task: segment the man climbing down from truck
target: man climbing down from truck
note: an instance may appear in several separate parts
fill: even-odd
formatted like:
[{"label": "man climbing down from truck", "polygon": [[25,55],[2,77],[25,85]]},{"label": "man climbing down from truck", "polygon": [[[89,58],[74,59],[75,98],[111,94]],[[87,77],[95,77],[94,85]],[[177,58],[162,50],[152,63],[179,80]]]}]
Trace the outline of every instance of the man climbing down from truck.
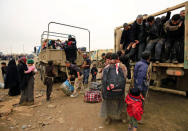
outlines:
[{"label": "man climbing down from truck", "polygon": [[165,61],[168,63],[170,63],[172,60],[172,63],[177,64],[178,62],[178,55],[180,52],[178,50],[180,46],[182,34],[181,31],[183,29],[182,26],[183,26],[180,15],[179,14],[175,14],[171,19],[171,20],[166,22],[164,26],[164,29],[167,34],[167,39],[165,45],[165,56],[167,60]]},{"label": "man climbing down from truck", "polygon": [[71,81],[69,80],[74,79],[74,91],[72,95],[69,96],[72,97],[77,97],[78,95],[78,88],[81,87],[82,92],[83,90],[83,85],[82,81],[83,83],[82,79],[83,81],[83,76],[80,69],[77,65],[73,64],[70,63],[72,62],[66,61],[65,60],[66,68],[67,66],[70,72],[69,73],[68,80]]},{"label": "man climbing down from truck", "polygon": [[120,45],[120,49],[126,52],[126,50],[128,50],[129,45],[131,42],[130,36],[131,34],[131,25],[129,25],[126,23],[123,24],[123,28],[124,28],[121,36]]},{"label": "man climbing down from truck", "polygon": [[53,63],[53,61],[48,61],[48,64],[46,68],[46,72],[45,70],[46,74],[45,83],[47,87],[46,94],[46,100],[49,101],[50,100],[50,96],[52,91],[53,82],[53,78],[55,75]]},{"label": "man climbing down from truck", "polygon": [[146,37],[145,28],[145,22],[147,21],[143,21],[143,17],[142,15],[138,15],[135,22],[133,23],[131,31],[131,38],[130,38],[132,43],[135,43],[139,45],[136,47],[136,51],[135,53],[136,57],[136,61],[141,59],[142,52],[144,51],[145,47],[146,38],[144,37]]}]

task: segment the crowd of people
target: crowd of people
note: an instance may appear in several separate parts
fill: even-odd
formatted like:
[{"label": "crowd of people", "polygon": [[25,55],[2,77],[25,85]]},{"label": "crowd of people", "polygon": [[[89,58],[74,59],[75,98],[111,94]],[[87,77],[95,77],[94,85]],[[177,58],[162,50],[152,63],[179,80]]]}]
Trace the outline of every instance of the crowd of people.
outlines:
[{"label": "crowd of people", "polygon": [[[103,99],[101,107],[101,117],[105,117],[105,123],[108,124],[114,119],[121,119],[124,124],[129,120],[128,130],[136,131],[138,127],[138,123],[142,118],[144,111],[144,102],[147,97],[149,84],[148,77],[148,69],[150,60],[157,62],[155,63],[164,62],[172,62],[174,63],[183,62],[184,50],[184,26],[185,12],[184,10],[177,14],[173,15],[171,19],[170,18],[171,12],[167,12],[167,15],[156,19],[152,16],[149,16],[146,20],[147,15],[138,15],[135,22],[131,25],[126,23],[123,25],[124,29],[121,38],[121,42],[120,46],[121,50],[116,53],[112,53],[102,54],[102,58],[99,62],[102,69],[98,71],[96,64],[92,64],[86,52],[82,54],[84,61],[80,67],[74,62],[77,58],[77,54],[76,39],[69,35],[68,41],[61,43],[60,41],[46,40],[42,46],[42,50],[49,48],[56,49],[60,48],[65,50],[66,56],[65,64],[68,69],[67,81],[74,81],[74,90],[70,97],[77,97],[79,94],[77,89],[81,88],[80,92],[84,92],[84,89],[88,87],[89,75],[92,74],[92,81],[96,82],[96,77],[98,73],[102,73],[101,81],[102,85],[102,97]],[[16,61],[12,58],[9,62],[7,67],[5,62],[1,63],[3,77],[5,85],[5,89],[9,89],[9,96],[21,95],[20,102],[21,105],[29,105],[34,104],[34,76],[37,71],[34,65],[34,61],[31,59],[25,60],[27,58],[23,57],[18,60],[18,65],[16,65]],[[47,87],[46,92],[46,100],[49,101],[51,95],[53,83],[55,75],[53,61],[48,61],[45,71],[45,79],[44,83]],[[134,80],[133,87],[128,88],[126,85],[126,80],[131,78],[129,60],[138,61],[135,66],[134,71]]]},{"label": "crowd of people", "polygon": [[27,58],[23,57],[18,60],[18,64],[16,66],[16,62],[15,59],[11,59],[8,63],[8,67],[5,62],[2,62],[1,65],[2,74],[4,82],[4,87],[5,89],[9,89],[8,95],[11,96],[16,96],[21,94],[21,96],[19,104],[22,105],[30,105],[34,104],[34,76],[37,71],[34,65],[34,61],[31,59],[26,60],[26,59]]},{"label": "crowd of people", "polygon": [[140,15],[138,15],[134,23],[130,24],[124,23],[123,28],[124,26],[124,29],[122,33],[120,44],[120,48],[126,58],[129,58],[133,61],[137,61],[141,59],[141,56],[142,52],[146,51],[150,52],[152,57],[151,60],[157,63],[163,62],[170,63],[182,63],[184,60],[184,34],[185,26],[184,28],[185,14],[185,10],[183,10],[179,13],[181,14],[177,14],[173,15],[170,19],[171,13],[172,12],[167,12],[167,15],[165,16],[155,18],[154,16]]},{"label": "crowd of people", "polygon": [[104,61],[103,65],[102,74],[102,95],[103,99],[101,107],[101,117],[105,118],[105,123],[109,125],[112,120],[122,120],[123,124],[129,121],[129,128],[128,126],[129,131],[136,131],[138,126],[138,123],[143,123],[142,117],[144,110],[144,102],[147,96],[148,92],[149,81],[148,78],[148,68],[150,61],[151,57],[151,53],[148,51],[144,51],[141,55],[141,60],[136,63],[134,70],[134,82],[133,87],[128,87],[126,86],[126,82],[128,75],[127,67],[123,62],[127,60],[119,54],[117,53],[107,53],[104,58],[100,61],[102,62]]},{"label": "crowd of people", "polygon": [[69,35],[68,38],[68,40],[64,41],[58,40],[60,39],[56,40],[46,40],[48,39],[44,40],[44,42],[42,44],[42,50],[49,49],[54,49],[65,50],[66,58],[66,59],[72,63],[75,63],[75,61],[77,58],[77,47],[76,43],[77,43],[75,38],[71,35]]}]

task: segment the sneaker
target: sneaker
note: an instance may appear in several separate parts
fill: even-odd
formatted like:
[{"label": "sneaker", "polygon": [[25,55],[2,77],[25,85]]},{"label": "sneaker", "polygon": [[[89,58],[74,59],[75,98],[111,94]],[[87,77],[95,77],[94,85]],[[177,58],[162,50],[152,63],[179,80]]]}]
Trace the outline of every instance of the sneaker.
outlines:
[{"label": "sneaker", "polygon": [[111,120],[110,118],[106,118],[105,120],[105,124],[108,125],[110,124]]},{"label": "sneaker", "polygon": [[171,60],[169,59],[164,62],[166,63],[171,63]]},{"label": "sneaker", "polygon": [[178,62],[175,58],[174,60],[172,60],[173,65],[174,64],[178,64]]},{"label": "sneaker", "polygon": [[77,93],[75,94],[70,95],[71,98],[77,97],[79,95]]},{"label": "sneaker", "polygon": [[125,124],[127,123],[127,120],[126,119],[122,119],[122,123]]},{"label": "sneaker", "polygon": [[159,64],[160,62],[158,60],[154,63]]}]

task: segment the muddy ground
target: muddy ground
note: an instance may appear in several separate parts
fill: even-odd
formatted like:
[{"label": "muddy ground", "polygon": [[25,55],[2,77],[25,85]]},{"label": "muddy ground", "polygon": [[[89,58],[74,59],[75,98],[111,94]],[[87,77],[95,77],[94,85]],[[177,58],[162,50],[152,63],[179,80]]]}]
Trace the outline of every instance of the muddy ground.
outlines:
[{"label": "muddy ground", "polygon": [[[38,75],[36,75],[35,82],[35,106],[11,106],[14,104],[18,103],[20,96],[16,97],[9,97],[7,94],[8,90],[0,89],[0,112],[3,112],[0,118],[0,131],[20,131],[24,130],[39,131],[126,131],[129,124],[122,124],[121,121],[114,121],[109,125],[105,125],[104,119],[100,118],[100,111],[101,103],[97,103],[93,104],[83,102],[83,94],[76,98],[72,98],[65,96],[59,88],[60,84],[55,84],[53,88],[52,100],[50,102],[46,102],[45,97],[45,93],[46,89],[40,80]],[[159,92],[149,91],[149,98],[145,105],[145,111],[143,116],[144,120],[144,124],[138,126],[138,131],[188,131],[188,97],[170,94]],[[2,77],[0,80],[2,83]]]}]

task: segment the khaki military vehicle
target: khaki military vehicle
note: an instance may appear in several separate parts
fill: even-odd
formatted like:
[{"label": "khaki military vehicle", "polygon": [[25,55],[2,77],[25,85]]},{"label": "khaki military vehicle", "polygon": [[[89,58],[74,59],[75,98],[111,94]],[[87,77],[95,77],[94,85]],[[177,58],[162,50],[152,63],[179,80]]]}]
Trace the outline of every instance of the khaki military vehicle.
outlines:
[{"label": "khaki military vehicle", "polygon": [[[48,31],[44,31],[41,36],[41,45],[40,52],[38,55],[38,61],[36,64],[37,67],[40,73],[41,79],[42,80],[44,81],[45,75],[45,68],[48,62],[49,61],[53,61],[55,69],[55,78],[59,78],[62,81],[66,80],[67,76],[67,69],[65,65],[66,57],[65,51],[62,49],[53,49],[45,48],[47,49],[42,49],[42,46],[43,40],[53,40],[48,37],[52,36],[56,38],[60,40],[67,40],[69,35],[70,35],[75,38],[76,38],[75,36],[71,34],[67,34],[54,32],[50,32],[50,25],[53,24],[64,26],[69,26],[67,27],[75,28],[83,30],[88,31],[89,35],[89,52],[90,50],[90,31],[87,29],[80,27],[70,25],[54,22],[50,22],[48,25]],[[81,52],[77,52],[77,58],[76,63],[79,67],[83,63],[83,59],[82,54]],[[46,35],[46,39],[45,37]],[[78,47],[78,44],[77,45]]]},{"label": "khaki military vehicle", "polygon": [[[183,91],[186,91],[186,96],[188,96],[188,2],[185,2],[172,7],[171,7],[150,15],[151,16],[158,16],[168,12],[169,11],[173,11],[181,8],[185,8],[185,26],[184,47],[184,61],[185,62],[176,64],[170,63],[153,63],[151,68],[152,72],[152,77],[151,79],[155,81],[155,88],[163,87],[160,89],[165,89],[163,84],[165,84],[168,82],[163,80],[168,79],[170,79],[174,81],[170,84],[166,86],[166,88],[171,89]],[[116,27],[114,31],[115,41],[114,47],[116,52],[117,51],[120,50],[120,42],[122,31],[123,26],[118,26],[120,27]],[[134,69],[134,64],[132,64],[132,69]],[[132,22],[128,23],[130,24],[134,23]]]}]

